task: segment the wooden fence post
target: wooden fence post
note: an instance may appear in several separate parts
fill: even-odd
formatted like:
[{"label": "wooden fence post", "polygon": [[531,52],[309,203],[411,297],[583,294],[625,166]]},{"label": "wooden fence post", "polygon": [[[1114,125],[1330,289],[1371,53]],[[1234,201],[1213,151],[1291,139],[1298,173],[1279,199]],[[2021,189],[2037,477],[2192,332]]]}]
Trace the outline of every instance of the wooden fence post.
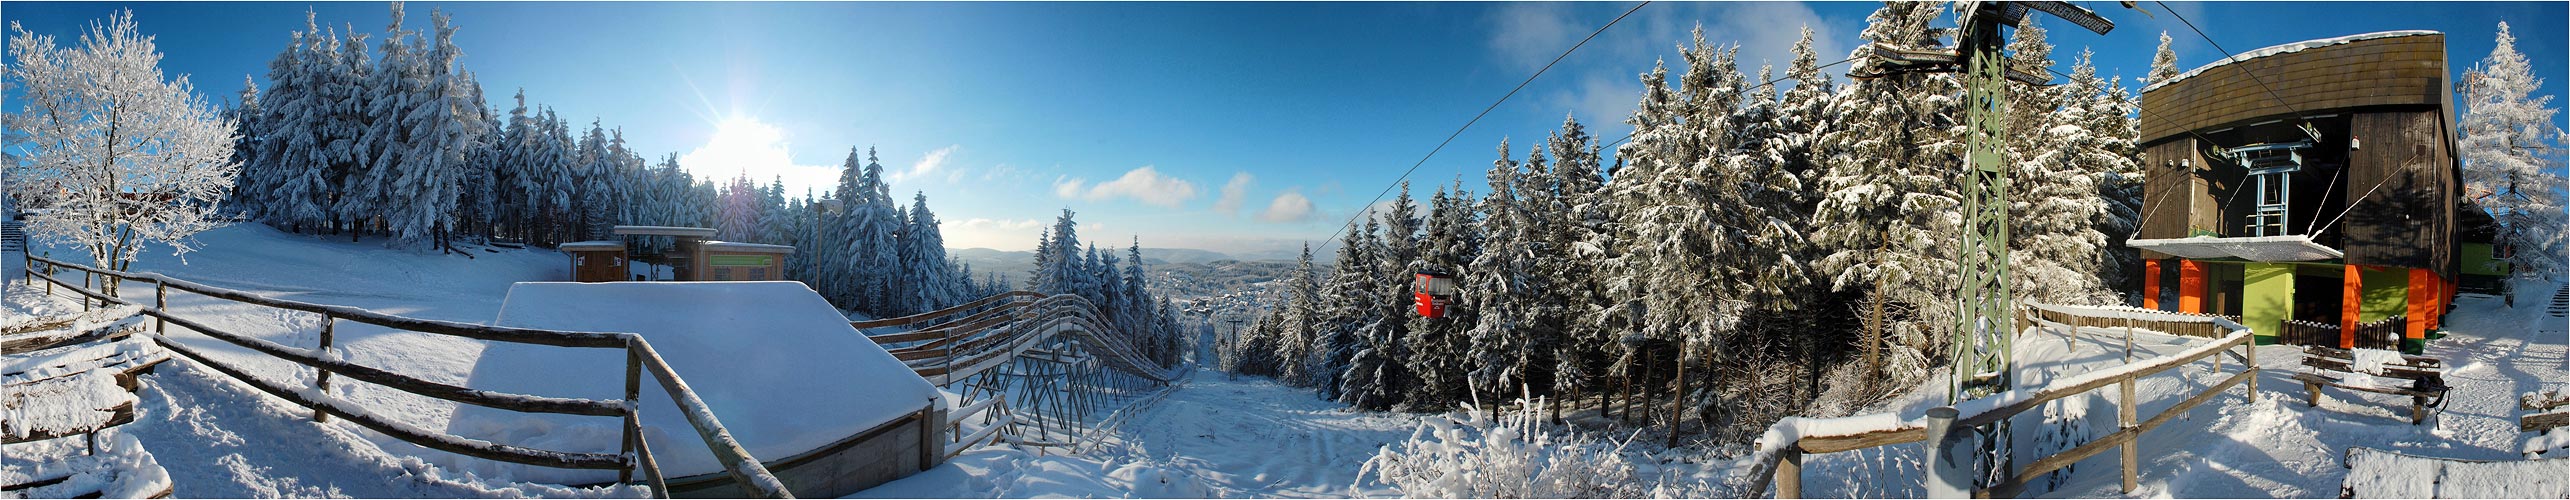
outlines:
[{"label": "wooden fence post", "polygon": [[639,401],[641,362],[638,354],[628,346],[628,362],[625,374],[624,397],[626,404],[623,426],[623,436],[619,453],[629,455],[627,465],[619,472],[618,483],[629,482],[639,462],[630,456],[636,453],[636,441],[640,438]]},{"label": "wooden fence post", "polygon": [[[1803,456],[1800,446],[1796,444],[1787,446],[1781,453],[1780,460],[1774,473],[1776,488],[1775,498],[1782,499],[1803,498],[1800,485]],[[1748,492],[1753,497],[1757,492]]]},{"label": "wooden fence post", "polygon": [[[322,313],[324,322],[319,335],[319,347],[318,354],[325,358],[329,357],[333,342],[335,319],[329,313]],[[331,371],[315,366],[316,374],[315,384],[317,395],[324,397],[328,397],[331,375]],[[316,407],[312,418],[316,422],[329,422],[329,415]]]},{"label": "wooden fence post", "polygon": [[[2128,440],[2120,446],[2122,473],[2122,492],[2129,494],[2138,488],[2138,439]],[[2128,377],[2119,382],[2120,395],[2119,406],[2119,429],[2128,430],[2136,427],[2137,406],[2135,398],[2135,384],[2132,378]]]},{"label": "wooden fence post", "polygon": [[[2257,359],[2256,348],[2257,346],[2253,336],[2250,341],[2243,344],[2246,353],[2244,367],[2244,372],[2257,372],[2260,368]],[[2252,375],[2246,381],[2248,396],[2247,401],[2253,404],[2257,402],[2259,393],[2258,388],[2258,376]]]},{"label": "wooden fence post", "polygon": [[[155,284],[156,291],[155,296],[155,308],[164,315],[167,311],[166,301],[167,293],[167,286],[165,282],[160,282],[156,281]],[[165,319],[157,314],[155,317],[155,334],[166,334]]]}]

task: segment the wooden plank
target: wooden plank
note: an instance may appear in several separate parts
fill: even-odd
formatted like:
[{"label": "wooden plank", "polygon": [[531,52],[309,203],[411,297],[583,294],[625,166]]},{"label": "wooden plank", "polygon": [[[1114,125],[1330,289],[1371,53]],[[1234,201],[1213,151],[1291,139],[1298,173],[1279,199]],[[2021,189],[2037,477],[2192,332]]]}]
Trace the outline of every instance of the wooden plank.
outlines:
[{"label": "wooden plank", "polygon": [[957,312],[987,305],[1000,301],[1021,298],[1040,298],[1045,296],[1034,292],[1018,290],[994,295],[963,304],[929,312],[894,318],[850,322],[851,326],[859,329],[908,325],[953,314]]},{"label": "wooden plank", "polygon": [[2346,384],[2334,377],[2305,373],[2294,373],[2293,378],[2307,383],[2325,385],[2350,390],[2393,395],[2435,397],[2433,393],[2404,388],[2388,388],[2357,386]]},{"label": "wooden plank", "polygon": [[777,478],[739,444],[714,416],[713,412],[681,378],[677,375],[645,340],[635,336],[628,345],[634,356],[650,370],[718,460],[724,464],[726,470],[746,492],[760,498],[791,498],[791,494]]},{"label": "wooden plank", "polygon": [[0,436],[0,444],[14,444],[54,439],[98,432],[104,429],[132,423],[135,419],[135,403],[129,401],[108,409],[111,413],[110,418],[101,422],[97,426],[74,429],[50,430],[38,429],[25,436]]},{"label": "wooden plank", "polygon": [[595,453],[575,453],[533,449],[466,438],[429,435],[412,426],[386,422],[369,415],[339,407],[335,401],[319,401],[307,398],[303,391],[286,389],[210,359],[185,345],[162,338],[154,338],[164,348],[189,358],[197,364],[216,371],[268,394],[318,412],[325,412],[400,440],[427,448],[479,458],[546,467],[578,469],[620,469],[626,466],[626,458],[617,454]]},{"label": "wooden plank", "polygon": [[1851,436],[1827,436],[1807,437],[1797,441],[1797,447],[1806,453],[1834,453],[1889,445],[1924,441],[1926,437],[1926,427],[1905,427],[1898,429],[1873,432]]},{"label": "wooden plank", "polygon": [[2140,436],[2224,392],[2230,387],[2254,379],[2259,370],[2251,369],[2235,375],[2175,405],[2146,421],[2073,448],[2030,462],[2023,471],[2006,481],[1989,489],[1991,497],[2014,498],[2028,482],[2054,471],[2102,453],[2106,450],[2132,444]]},{"label": "wooden plank", "polygon": [[619,401],[535,396],[485,391],[426,381],[383,370],[338,360],[314,357],[299,349],[287,347],[267,340],[225,332],[184,318],[175,317],[154,309],[146,308],[146,313],[213,338],[251,349],[283,360],[418,395],[479,406],[527,413],[550,413],[595,416],[622,416],[626,407]]},{"label": "wooden plank", "polygon": [[2521,417],[2520,426],[2520,432],[2546,432],[2556,428],[2570,426],[2570,412],[2556,412],[2554,413],[2528,415]]},{"label": "wooden plank", "polygon": [[[32,256],[33,260],[136,282],[161,284],[206,296],[270,307],[316,313],[363,323],[410,331],[494,341],[569,347],[602,348],[621,348],[630,333],[564,331],[481,325],[448,321],[411,318],[389,315],[352,307],[326,305],[272,298],[241,291],[203,285],[154,273],[129,273],[109,271]],[[85,294],[126,304],[132,303],[80,289]]]},{"label": "wooden plank", "polygon": [[2099,379],[2076,385],[2046,388],[2031,396],[1955,421],[1956,428],[1968,428],[1991,424],[2037,407],[2045,403],[2065,397],[2081,394],[2122,380],[2147,376],[2190,363],[2251,341],[2252,337],[2248,335],[2240,335],[2238,339],[2218,344],[2224,347],[2208,350],[2184,357],[2168,356],[2153,358],[2143,362],[2150,366],[2131,372],[2128,377]]},{"label": "wooden plank", "polygon": [[945,357],[951,352],[947,349],[931,349],[929,350],[917,350],[901,351],[892,353],[896,359],[904,361]]}]

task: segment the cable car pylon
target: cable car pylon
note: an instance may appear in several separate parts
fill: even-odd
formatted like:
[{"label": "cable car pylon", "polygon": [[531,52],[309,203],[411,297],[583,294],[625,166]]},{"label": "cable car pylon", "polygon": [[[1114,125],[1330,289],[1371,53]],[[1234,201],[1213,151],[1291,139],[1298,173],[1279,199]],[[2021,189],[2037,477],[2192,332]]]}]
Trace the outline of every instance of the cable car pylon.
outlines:
[{"label": "cable car pylon", "polygon": [[[2100,35],[2112,30],[2113,24],[2092,11],[2061,1],[1996,1],[1955,3],[1959,26],[1954,48],[1902,46],[1877,42],[1867,48],[1873,63],[1850,73],[1850,78],[1871,79],[1903,74],[1961,72],[1966,76],[1966,144],[1962,215],[1964,227],[1957,262],[1961,285],[1957,291],[1948,405],[2006,391],[2013,383],[2013,297],[2008,269],[2008,216],[2005,106],[2009,80],[2041,85],[2050,79],[2007,66],[2005,28],[2018,24],[2029,11],[2047,12]],[[1995,482],[1994,475],[2009,468],[2009,430],[2004,421],[1973,429],[1968,434],[1977,438],[1973,455],[1930,456],[1930,471],[1965,467],[1972,472],[1973,485],[1945,484],[1932,478],[1928,492],[1933,497],[1956,496]],[[1930,450],[1966,449],[1932,443]]]}]

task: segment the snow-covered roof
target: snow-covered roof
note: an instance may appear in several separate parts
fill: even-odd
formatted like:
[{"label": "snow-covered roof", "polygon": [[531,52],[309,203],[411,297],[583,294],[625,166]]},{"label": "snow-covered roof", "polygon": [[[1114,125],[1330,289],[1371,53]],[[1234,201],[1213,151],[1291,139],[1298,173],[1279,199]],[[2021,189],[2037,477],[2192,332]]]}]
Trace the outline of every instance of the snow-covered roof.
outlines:
[{"label": "snow-covered roof", "polygon": [[2164,80],[2151,82],[2141,90],[2146,93],[2158,88],[2188,79],[2211,69],[2243,61],[2280,54],[2291,53],[2309,49],[2375,39],[2412,36],[2443,35],[2439,31],[2421,30],[2398,30],[2359,34],[2276,45],[2240,53],[2196,68]]},{"label": "snow-covered roof", "polygon": [[689,236],[702,238],[711,237],[716,234],[716,230],[711,228],[660,226],[639,226],[619,225],[612,228],[613,233],[619,235]]},{"label": "snow-covered roof", "polygon": [[2314,242],[2306,235],[2284,235],[2253,237],[2222,237],[2200,236],[2184,238],[2150,239],[2129,239],[2127,245],[2137,249],[2154,251],[2191,259],[2235,258],[2256,262],[2293,262],[2314,261],[2343,258],[2343,252]]},{"label": "snow-covered roof", "polygon": [[796,249],[792,246],[735,242],[713,241],[704,243],[700,247],[709,251],[720,251],[766,253],[791,254]]},{"label": "snow-covered roof", "polygon": [[590,251],[613,250],[623,250],[627,247],[623,242],[613,241],[583,241],[564,243],[557,248],[565,251]]},{"label": "snow-covered roof", "polygon": [[[628,282],[594,283],[524,282],[510,287],[494,325],[640,334],[699,395],[738,441],[755,457],[772,461],[812,451],[927,407],[939,391],[850,326],[846,318],[814,291],[797,282]],[[586,349],[495,343],[481,353],[465,385],[478,389],[553,397],[622,399],[626,353],[618,349]],[[447,432],[464,437],[550,450],[615,453],[619,448],[622,422],[617,418],[521,413],[463,405],[457,409]],[[720,472],[721,466],[664,391],[647,373],[642,383],[640,415],[657,462],[670,477]],[[490,476],[502,474],[517,481],[579,484],[614,480],[614,471],[574,471],[517,465],[434,453],[442,463]]]}]

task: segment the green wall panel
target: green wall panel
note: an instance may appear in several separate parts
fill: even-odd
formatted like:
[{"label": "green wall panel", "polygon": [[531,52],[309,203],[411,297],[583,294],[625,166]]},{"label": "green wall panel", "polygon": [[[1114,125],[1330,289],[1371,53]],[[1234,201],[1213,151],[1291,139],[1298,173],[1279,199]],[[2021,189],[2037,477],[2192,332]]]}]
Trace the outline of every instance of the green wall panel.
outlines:
[{"label": "green wall panel", "polygon": [[2463,243],[2462,248],[2462,273],[2471,275],[2506,276],[2512,270],[2509,263],[2495,258],[2493,245],[2486,243]]},{"label": "green wall panel", "polygon": [[2292,316],[2294,265],[2279,263],[2248,263],[2243,265],[2244,280],[2242,300],[2244,322],[2259,336],[2275,336],[2280,334],[2283,321]]},{"label": "green wall panel", "polygon": [[2406,313],[2409,269],[2397,267],[2379,268],[2364,268],[2361,274],[2362,298],[2359,314],[2359,322],[2371,322]]}]

